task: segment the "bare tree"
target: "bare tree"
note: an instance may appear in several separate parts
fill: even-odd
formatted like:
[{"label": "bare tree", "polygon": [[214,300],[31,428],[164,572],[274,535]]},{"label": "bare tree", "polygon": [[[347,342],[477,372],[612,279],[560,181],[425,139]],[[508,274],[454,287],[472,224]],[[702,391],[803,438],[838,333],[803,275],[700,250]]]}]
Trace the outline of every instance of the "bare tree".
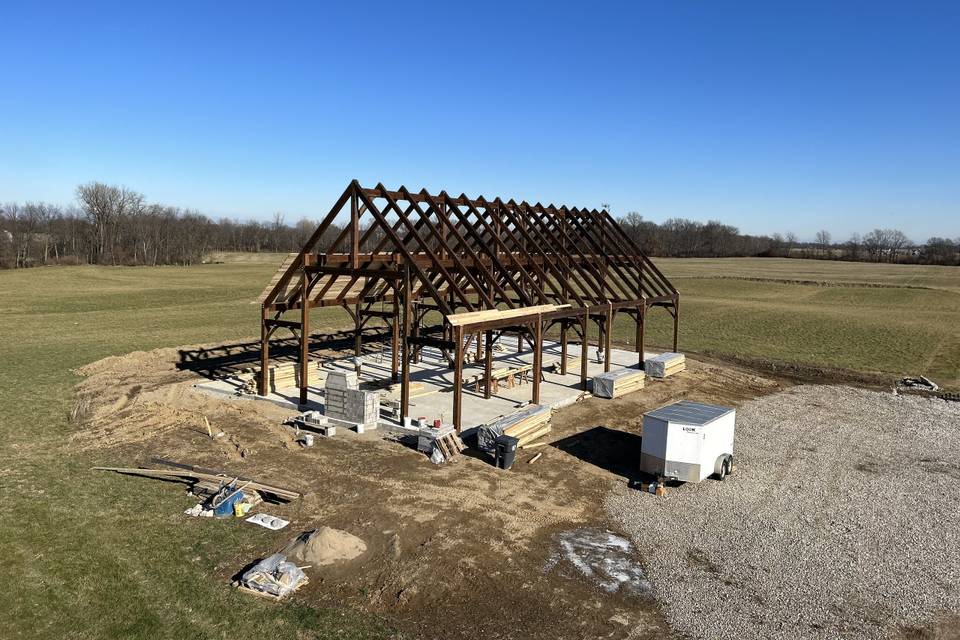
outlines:
[{"label": "bare tree", "polygon": [[144,198],[141,194],[120,186],[110,186],[96,181],[77,187],[77,198],[84,213],[92,224],[95,236],[94,261],[103,262],[108,255],[109,262],[115,265],[117,259],[116,250],[121,230],[120,223],[127,217],[139,213]]},{"label": "bare tree", "polygon": [[831,234],[826,230],[821,230],[816,233],[815,241],[819,248],[822,255],[825,256],[829,255],[831,243]]},{"label": "bare tree", "polygon": [[924,246],[923,255],[925,261],[933,264],[948,265],[952,265],[957,263],[957,257],[960,240],[955,243],[948,238],[936,237],[931,237]]},{"label": "bare tree", "polygon": [[860,235],[857,233],[853,233],[848,241],[846,242],[844,246],[847,259],[854,261],[860,260],[862,241]]}]

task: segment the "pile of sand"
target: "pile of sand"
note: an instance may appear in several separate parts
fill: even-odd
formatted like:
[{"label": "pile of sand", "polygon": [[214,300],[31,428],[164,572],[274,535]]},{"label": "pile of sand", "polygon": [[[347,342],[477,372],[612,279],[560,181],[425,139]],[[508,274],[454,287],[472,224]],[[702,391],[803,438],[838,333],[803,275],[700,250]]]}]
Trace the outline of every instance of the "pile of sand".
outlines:
[{"label": "pile of sand", "polygon": [[351,560],[363,554],[366,550],[366,543],[361,539],[347,532],[328,527],[321,528],[303,533],[288,544],[284,552],[288,559],[294,559],[312,566],[332,564],[339,561]]}]

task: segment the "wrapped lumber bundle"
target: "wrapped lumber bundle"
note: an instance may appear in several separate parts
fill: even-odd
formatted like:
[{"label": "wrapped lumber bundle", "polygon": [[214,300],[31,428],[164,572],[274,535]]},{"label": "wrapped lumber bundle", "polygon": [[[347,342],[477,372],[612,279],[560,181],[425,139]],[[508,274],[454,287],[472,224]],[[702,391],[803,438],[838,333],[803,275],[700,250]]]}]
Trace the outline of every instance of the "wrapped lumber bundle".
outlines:
[{"label": "wrapped lumber bundle", "polygon": [[549,407],[538,405],[529,405],[523,409],[507,416],[503,416],[494,421],[479,427],[477,432],[478,448],[491,453],[494,449],[496,438],[501,435],[508,435],[519,439],[518,446],[522,446],[544,435],[548,434],[551,430],[550,422],[552,411]]},{"label": "wrapped lumber bundle", "polygon": [[681,353],[667,352],[652,358],[645,360],[644,367],[647,375],[656,378],[665,378],[669,376],[685,370],[685,356]]},{"label": "wrapped lumber bundle", "polygon": [[605,398],[616,398],[644,387],[645,373],[637,369],[621,369],[600,374],[593,377],[592,382],[593,386],[592,390],[593,396]]}]

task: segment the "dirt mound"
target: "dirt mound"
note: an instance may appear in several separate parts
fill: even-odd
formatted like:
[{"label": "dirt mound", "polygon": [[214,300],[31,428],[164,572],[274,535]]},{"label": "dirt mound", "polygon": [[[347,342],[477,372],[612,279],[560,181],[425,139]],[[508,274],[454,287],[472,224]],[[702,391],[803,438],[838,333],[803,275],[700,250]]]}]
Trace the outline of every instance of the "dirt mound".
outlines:
[{"label": "dirt mound", "polygon": [[287,557],[316,566],[328,565],[341,561],[351,560],[363,554],[367,548],[366,543],[361,539],[347,532],[325,526],[302,534],[292,541],[284,551]]},{"label": "dirt mound", "polygon": [[212,434],[221,434],[212,441],[227,459],[238,460],[247,456],[248,448],[233,432],[222,433],[225,424],[235,424],[237,416],[246,413],[250,423],[265,422],[278,426],[283,419],[282,410],[267,402],[249,412],[246,405],[225,402],[193,387],[200,379],[194,373],[177,368],[181,350],[172,347],[148,351],[138,351],[122,356],[111,356],[76,369],[76,373],[86,378],[77,386],[77,397],[70,421],[78,428],[71,438],[72,446],[82,450],[150,441],[160,436],[179,434],[179,440],[184,441],[193,436],[208,436],[207,422],[212,424]]}]

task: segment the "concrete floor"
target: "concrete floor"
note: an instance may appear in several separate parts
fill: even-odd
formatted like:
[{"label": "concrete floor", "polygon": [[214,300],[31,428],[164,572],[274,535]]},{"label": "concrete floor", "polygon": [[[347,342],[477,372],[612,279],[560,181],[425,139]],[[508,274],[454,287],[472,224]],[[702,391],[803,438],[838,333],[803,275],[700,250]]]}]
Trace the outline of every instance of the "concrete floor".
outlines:
[{"label": "concrete floor", "polygon": [[[452,418],[453,396],[453,372],[437,349],[423,348],[421,362],[411,365],[411,381],[424,384],[423,391],[436,391],[419,396],[420,390],[411,392],[410,413],[412,418],[425,417],[430,423],[437,418],[448,424]],[[475,384],[465,384],[463,388],[463,431],[467,430],[513,412],[521,403],[532,400],[532,383],[526,382],[509,389],[503,384],[490,399],[484,399],[482,385],[478,393]],[[543,378],[540,389],[540,404],[558,408],[574,403],[582,395],[578,364],[565,376],[552,372],[552,363],[560,361],[560,343],[544,340]],[[237,395],[241,383],[235,379],[223,379],[196,384],[197,388],[207,392],[248,400],[269,401],[294,410],[298,409],[300,391],[296,388],[282,389],[266,397]],[[389,347],[380,352],[368,353],[361,357],[361,384],[365,386],[391,379],[391,355]],[[528,345],[523,353],[516,353],[516,338],[504,335],[494,349],[493,369],[533,363],[533,354]],[[611,370],[638,367],[638,354],[632,351],[613,349],[611,355]],[[318,373],[309,388],[308,409],[323,411],[323,373]],[[322,363],[325,370],[355,370],[355,357],[347,357]],[[589,350],[588,377],[604,372],[604,364],[597,361],[597,348],[590,346]],[[483,372],[483,362],[464,364],[464,380]],[[579,358],[581,346],[577,343],[569,343],[568,358]],[[387,428],[400,426],[397,420],[381,416],[380,427]],[[658,355],[647,351],[645,358]],[[400,398],[398,392],[389,396]]]}]

